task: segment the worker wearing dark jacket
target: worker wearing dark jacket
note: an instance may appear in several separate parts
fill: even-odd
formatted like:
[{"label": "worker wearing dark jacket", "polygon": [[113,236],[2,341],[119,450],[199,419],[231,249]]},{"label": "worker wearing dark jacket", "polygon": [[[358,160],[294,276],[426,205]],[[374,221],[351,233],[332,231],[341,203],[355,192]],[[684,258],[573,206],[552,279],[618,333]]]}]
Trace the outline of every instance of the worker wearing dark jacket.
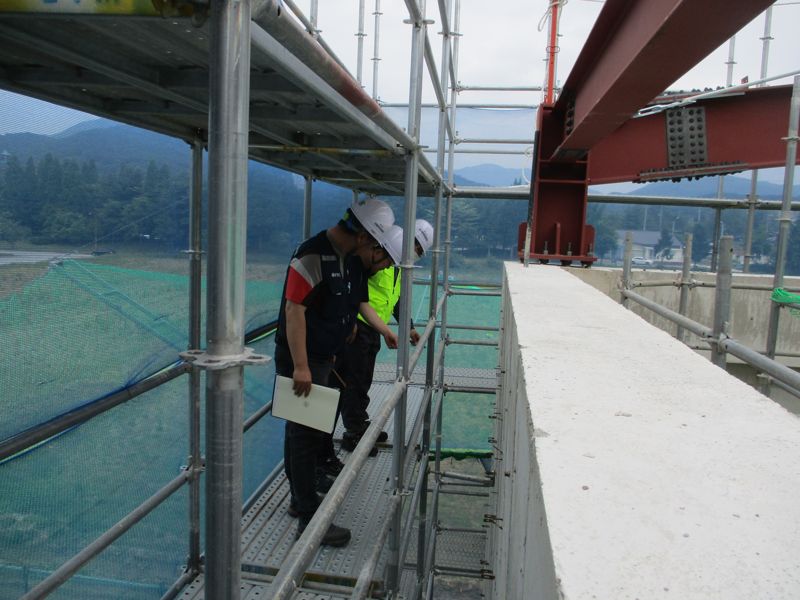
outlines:
[{"label": "worker wearing dark jacket", "polygon": [[[391,209],[381,200],[369,199],[353,203],[339,223],[302,243],[295,252],[287,270],[275,342],[275,361],[276,373],[293,379],[293,389],[298,396],[308,395],[312,384],[327,385],[334,358],[352,332],[359,311],[384,335],[387,345],[396,347],[397,337],[377,316],[368,303],[367,279],[373,273],[391,264],[391,260],[381,243],[393,220]],[[314,484],[317,462],[326,434],[314,429],[287,420],[285,438],[285,468],[291,491],[291,504],[299,519],[297,538],[304,531],[320,502]],[[332,524],[323,538],[322,544],[346,545],[350,538],[349,530]]]}]

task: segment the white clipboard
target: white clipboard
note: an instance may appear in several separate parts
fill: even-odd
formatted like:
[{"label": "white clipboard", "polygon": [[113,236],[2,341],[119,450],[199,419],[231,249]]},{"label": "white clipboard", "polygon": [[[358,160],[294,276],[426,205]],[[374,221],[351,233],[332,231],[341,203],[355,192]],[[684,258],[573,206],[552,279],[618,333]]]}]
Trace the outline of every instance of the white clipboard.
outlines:
[{"label": "white clipboard", "polygon": [[296,396],[293,390],[293,382],[292,378],[276,375],[274,387],[272,411],[273,416],[313,428],[328,433],[332,433],[335,425],[336,413],[339,400],[340,390],[314,384],[312,384],[309,396]]}]

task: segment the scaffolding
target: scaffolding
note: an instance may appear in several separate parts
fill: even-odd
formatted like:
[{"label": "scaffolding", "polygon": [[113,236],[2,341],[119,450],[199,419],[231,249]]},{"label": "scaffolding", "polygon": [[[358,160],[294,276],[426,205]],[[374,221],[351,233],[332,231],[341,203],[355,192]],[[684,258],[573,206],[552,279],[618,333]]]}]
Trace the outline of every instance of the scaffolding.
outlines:
[{"label": "scaffolding", "polygon": [[[497,345],[494,341],[452,339],[450,330],[482,328],[449,324],[448,300],[455,295],[499,295],[496,290],[457,290],[450,278],[454,200],[461,198],[530,199],[530,188],[458,188],[454,181],[455,153],[523,153],[536,139],[458,138],[457,131],[458,94],[472,91],[539,92],[541,87],[466,86],[458,82],[460,0],[438,0],[442,42],[439,69],[433,53],[425,0],[405,0],[412,32],[407,125],[402,128],[388,117],[378,96],[380,0],[376,0],[372,96],[362,88],[365,0],[359,0],[358,72],[354,78],[319,35],[315,0],[308,20],[290,0],[245,0],[204,3],[164,2],[158,12],[148,3],[135,4],[137,14],[97,15],[90,9],[67,15],[54,11],[45,19],[24,11],[0,13],[0,33],[12,62],[1,83],[11,90],[186,140],[191,149],[190,288],[189,344],[182,361],[131,389],[0,442],[0,461],[187,372],[190,413],[189,460],[179,475],[26,594],[25,599],[46,597],[180,488],[189,487],[189,537],[186,569],[163,598],[245,598],[251,592],[273,597],[433,597],[435,576],[442,573],[489,580],[485,530],[442,529],[438,516],[440,494],[486,495],[493,485],[493,465],[488,461],[483,477],[445,471],[442,464],[442,407],[445,393],[497,394],[495,368],[459,372],[445,367],[450,344]],[[377,386],[382,393],[370,426],[299,541],[291,546],[292,525],[282,512],[288,501],[286,483],[278,468],[248,500],[242,493],[243,433],[269,411],[269,403],[246,419],[243,406],[243,370],[269,361],[245,346],[244,295],[247,159],[280,167],[304,177],[304,237],[311,234],[313,182],[319,180],[350,188],[355,193],[404,197],[403,231],[414,231],[418,197],[433,197],[435,234],[427,321],[416,351],[400,345],[396,368],[384,373]],[[342,569],[340,558],[319,552],[320,540],[347,497],[355,488],[372,506],[350,517],[375,527],[349,560],[358,568]],[[207,346],[201,341],[202,222],[203,149],[207,147],[209,184]],[[409,333],[413,298],[413,236],[404,236],[399,337]],[[438,122],[435,150],[421,144],[422,87],[426,68],[437,100]],[[707,205],[717,208],[778,208],[774,203],[725,201],[721,194],[717,200],[631,199],[643,203]],[[367,469],[369,453],[391,418],[392,442]],[[206,455],[200,453],[201,371],[205,371]],[[201,476],[205,478],[205,553],[200,545]],[[532,108],[526,104],[463,104],[483,108]],[[520,147],[466,149],[459,144]],[[589,200],[619,202],[621,198],[593,197]],[[552,98],[553,75],[544,91]],[[793,207],[782,202],[784,216]]]},{"label": "scaffolding", "polygon": [[[9,89],[184,139],[191,147],[190,276],[189,344],[181,362],[136,386],[3,441],[0,456],[8,458],[161,384],[188,373],[189,421],[189,460],[180,473],[128,515],[24,595],[27,599],[47,596],[175,492],[189,486],[189,541],[185,572],[163,597],[239,598],[245,580],[267,578],[269,597],[286,598],[315,587],[315,577],[304,577],[318,555],[319,541],[353,485],[364,495],[389,496],[389,503],[374,502],[379,518],[362,511],[352,518],[382,523],[377,534],[361,540],[359,571],[348,577],[339,567],[318,588],[361,599],[374,593],[432,597],[434,571],[477,578],[488,576],[482,566],[485,531],[440,530],[437,514],[439,493],[476,495],[474,488],[491,486],[491,476],[471,478],[442,470],[442,406],[445,393],[496,393],[495,369],[453,375],[444,366],[445,347],[454,342],[447,330],[447,299],[451,294],[449,270],[455,145],[462,142],[485,143],[491,140],[458,140],[454,135],[458,88],[458,1],[439,2],[442,29],[441,70],[436,70],[424,3],[407,2],[412,35],[407,127],[399,128],[359,86],[319,36],[314,8],[310,22],[288,1],[298,21],[282,11],[280,1],[258,0],[195,5],[191,17],[139,5],[137,19],[127,14],[100,15],[80,6],[77,15],[9,13],[0,17],[0,34],[20,63],[3,85]],[[404,231],[414,231],[417,196],[433,196],[435,209],[429,316],[416,351],[401,344],[396,369],[384,375],[383,398],[369,428],[300,540],[293,547],[272,546],[280,568],[259,568],[247,554],[247,540],[278,498],[286,499],[286,482],[278,468],[249,500],[242,498],[242,434],[269,411],[269,403],[245,420],[243,409],[243,369],[269,360],[244,346],[244,249],[247,158],[284,168],[305,177],[304,235],[309,235],[313,179],[351,187],[355,193],[405,196]],[[207,346],[201,342],[201,197],[204,147],[208,148],[209,181]],[[436,95],[439,120],[435,167],[426,157],[420,143],[423,66],[427,65]],[[411,328],[413,236],[405,236],[401,268],[404,272],[399,331]],[[373,443],[393,414],[392,445],[380,453],[371,479],[361,478]],[[437,549],[463,555],[463,540],[470,540],[470,567],[456,561],[437,563]],[[201,452],[201,372],[205,371],[206,455]],[[205,552],[201,546],[201,476],[205,478]],[[358,82],[361,78],[364,0],[360,3]],[[135,303],[102,296],[119,313]],[[149,321],[155,318],[144,310],[144,325],[164,337]],[[285,518],[275,515],[271,522],[289,532]],[[414,375],[424,352],[425,376]],[[378,39],[376,26],[374,69],[377,84]],[[440,267],[444,272],[441,297],[437,280]],[[102,284],[78,281],[85,289]]]}]

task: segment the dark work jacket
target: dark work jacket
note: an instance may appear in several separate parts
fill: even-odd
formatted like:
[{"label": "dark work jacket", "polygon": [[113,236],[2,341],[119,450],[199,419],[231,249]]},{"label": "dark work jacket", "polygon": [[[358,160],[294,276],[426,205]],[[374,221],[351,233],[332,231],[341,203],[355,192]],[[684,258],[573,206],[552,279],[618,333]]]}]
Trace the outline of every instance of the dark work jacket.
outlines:
[{"label": "dark work jacket", "polygon": [[[291,258],[305,259],[305,264],[319,265],[321,272],[315,272],[310,282],[311,288],[302,303],[306,308],[306,348],[309,359],[322,360],[332,359],[340,350],[353,329],[358,312],[360,303],[368,301],[367,275],[359,258],[350,254],[342,258],[336,253],[324,230],[300,244]],[[281,299],[278,328],[275,339],[276,345],[287,349],[285,306],[289,270],[288,268]]]}]

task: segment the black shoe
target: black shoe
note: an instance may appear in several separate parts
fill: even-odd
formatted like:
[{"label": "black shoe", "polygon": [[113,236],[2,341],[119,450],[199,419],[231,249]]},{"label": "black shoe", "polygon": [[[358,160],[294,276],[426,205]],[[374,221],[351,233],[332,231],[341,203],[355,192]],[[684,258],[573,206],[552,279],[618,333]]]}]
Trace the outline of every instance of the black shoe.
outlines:
[{"label": "black shoe", "polygon": [[[334,524],[331,524],[320,542],[323,545],[338,547],[344,546],[348,544],[351,538],[351,533],[349,529],[338,526]],[[295,539],[298,540],[308,525],[308,521],[301,520],[298,521],[298,527],[295,535]]]},{"label": "black shoe", "polygon": [[[341,444],[341,448],[352,453],[360,441],[363,433],[358,433],[358,434],[347,431],[344,432]],[[373,457],[377,455],[378,449],[375,445],[370,450],[369,456]]]},{"label": "black shoe", "polygon": [[[287,510],[287,514],[292,518],[296,518],[300,515],[296,504],[294,498],[290,498],[289,506]],[[318,502],[320,502],[325,498],[317,493]]]},{"label": "black shoe", "polygon": [[[388,433],[385,431],[381,431],[376,439],[376,443],[385,443],[388,439]],[[361,435],[363,436],[363,434],[366,430],[372,423],[368,421],[363,424],[363,427]]]},{"label": "black shoe", "polygon": [[334,455],[321,460],[321,468],[325,474],[335,477],[343,470],[344,464]]},{"label": "black shoe", "polygon": [[318,493],[325,494],[329,491],[335,481],[335,477],[332,477],[325,472],[321,467],[317,467],[316,471],[315,484],[316,490]]},{"label": "black shoe", "polygon": [[343,435],[341,443],[341,448],[349,452],[353,452],[361,438],[362,433],[357,433],[346,430]]}]

